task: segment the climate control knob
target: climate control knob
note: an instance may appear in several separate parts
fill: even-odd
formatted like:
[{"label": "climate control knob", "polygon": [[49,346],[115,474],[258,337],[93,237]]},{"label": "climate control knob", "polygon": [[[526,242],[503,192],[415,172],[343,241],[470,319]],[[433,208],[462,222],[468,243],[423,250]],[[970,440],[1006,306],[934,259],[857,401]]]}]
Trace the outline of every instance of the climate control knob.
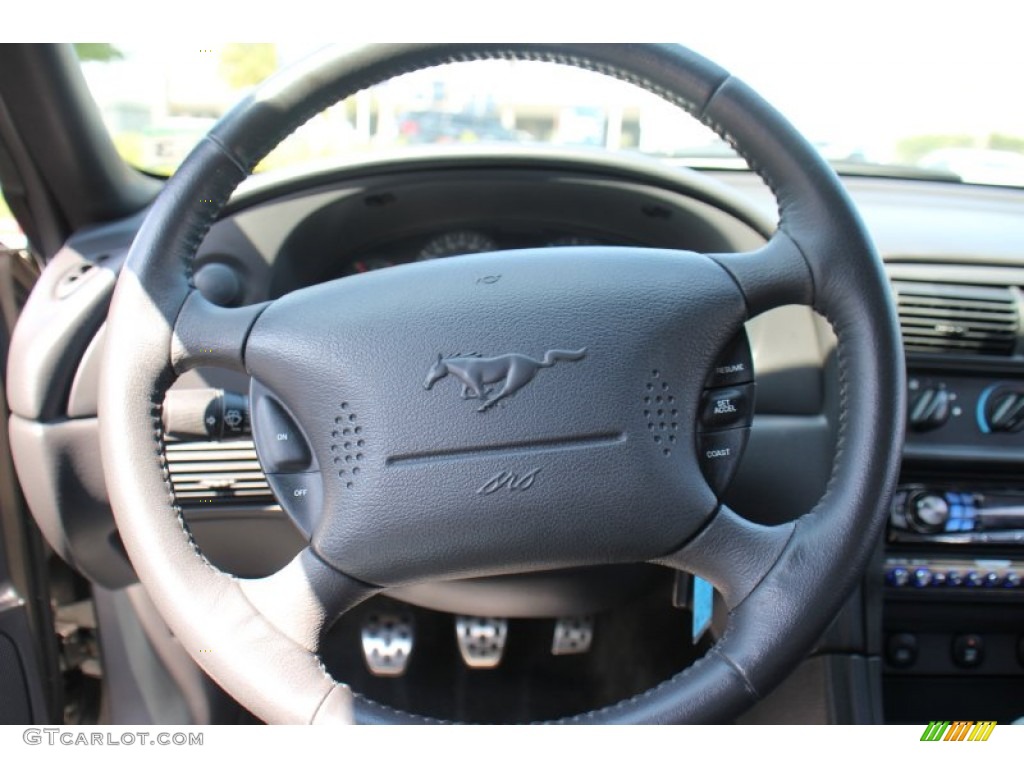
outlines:
[{"label": "climate control knob", "polygon": [[984,411],[986,424],[991,432],[1016,432],[1024,428],[1024,392],[1005,388],[1000,388],[993,392],[987,401]]},{"label": "climate control knob", "polygon": [[949,420],[951,409],[951,398],[949,392],[943,387],[930,387],[919,390],[913,397],[909,405],[908,412],[909,425],[912,430],[920,432],[936,429],[944,425]]}]

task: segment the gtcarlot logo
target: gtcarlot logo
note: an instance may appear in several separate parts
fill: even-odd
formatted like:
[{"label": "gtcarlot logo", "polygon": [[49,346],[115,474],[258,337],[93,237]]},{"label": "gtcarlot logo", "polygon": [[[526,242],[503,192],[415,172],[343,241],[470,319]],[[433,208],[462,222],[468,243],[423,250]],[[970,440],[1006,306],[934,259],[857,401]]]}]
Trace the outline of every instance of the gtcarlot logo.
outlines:
[{"label": "gtcarlot logo", "polygon": [[29,745],[70,746],[203,746],[204,733],[196,732],[167,732],[127,731],[116,733],[108,731],[95,731],[84,729],[52,728],[29,728],[24,730],[22,734],[23,741]]},{"label": "gtcarlot logo", "polygon": [[926,728],[920,739],[922,741],[987,741],[997,723],[993,721],[935,721],[931,721]]}]

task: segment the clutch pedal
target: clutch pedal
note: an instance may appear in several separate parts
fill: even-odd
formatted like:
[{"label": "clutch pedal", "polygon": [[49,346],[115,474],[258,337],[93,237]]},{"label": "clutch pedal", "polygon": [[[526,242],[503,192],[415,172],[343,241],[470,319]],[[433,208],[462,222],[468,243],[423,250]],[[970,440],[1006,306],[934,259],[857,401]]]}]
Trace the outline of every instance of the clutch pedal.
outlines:
[{"label": "clutch pedal", "polygon": [[508,634],[508,623],[506,619],[472,617],[468,616],[456,616],[456,632],[459,649],[464,662],[469,668],[480,669],[494,668],[499,665],[503,656]]},{"label": "clutch pedal", "polygon": [[373,675],[381,677],[398,677],[405,673],[414,646],[414,634],[411,615],[399,613],[380,613],[369,616],[362,626],[361,633],[363,656],[368,668]]}]

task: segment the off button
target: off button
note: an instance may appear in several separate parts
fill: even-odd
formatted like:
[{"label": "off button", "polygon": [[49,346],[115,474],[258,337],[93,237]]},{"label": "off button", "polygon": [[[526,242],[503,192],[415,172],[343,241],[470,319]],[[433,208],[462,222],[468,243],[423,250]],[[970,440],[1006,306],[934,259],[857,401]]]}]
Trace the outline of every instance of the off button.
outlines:
[{"label": "off button", "polygon": [[747,427],[751,424],[753,411],[754,383],[740,386],[713,389],[705,391],[700,415],[701,426],[704,431],[713,431]]},{"label": "off button", "polygon": [[320,516],[323,503],[323,491],[320,473],[315,472],[266,474],[267,482],[281,506],[297,525],[308,537],[315,528]]}]

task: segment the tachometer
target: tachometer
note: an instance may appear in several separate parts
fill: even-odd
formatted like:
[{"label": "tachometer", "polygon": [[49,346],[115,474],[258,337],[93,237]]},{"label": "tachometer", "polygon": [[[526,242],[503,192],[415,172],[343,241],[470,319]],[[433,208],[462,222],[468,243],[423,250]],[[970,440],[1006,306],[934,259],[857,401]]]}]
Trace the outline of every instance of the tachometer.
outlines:
[{"label": "tachometer", "polygon": [[491,238],[479,232],[471,230],[460,230],[443,234],[429,241],[420,251],[417,257],[418,260],[427,260],[451,256],[485,252],[497,249],[497,243]]}]

